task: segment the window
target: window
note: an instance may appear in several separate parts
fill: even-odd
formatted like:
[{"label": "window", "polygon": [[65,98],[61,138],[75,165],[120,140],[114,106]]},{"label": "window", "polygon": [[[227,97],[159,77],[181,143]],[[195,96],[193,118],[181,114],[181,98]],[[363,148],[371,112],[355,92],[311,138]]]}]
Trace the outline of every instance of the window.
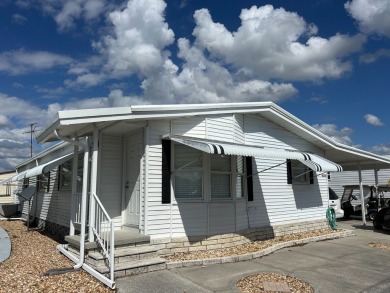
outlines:
[{"label": "window", "polygon": [[24,178],[23,181],[23,189],[27,188],[29,185],[29,178]]},{"label": "window", "polygon": [[175,144],[174,147],[174,175],[175,197],[178,198],[203,198],[203,159],[202,152],[198,150],[181,145]]},{"label": "window", "polygon": [[42,174],[38,176],[37,181],[38,179],[38,191],[49,191],[50,179],[50,172],[48,172],[43,174]]},{"label": "window", "polygon": [[231,156],[210,155],[211,171],[211,199],[220,198],[231,198]]},{"label": "window", "polygon": [[[174,196],[177,199],[194,199],[215,200],[238,199],[245,198],[246,179],[245,158],[241,156],[219,155],[214,155],[206,154],[199,150],[180,144],[172,144],[173,166],[173,170],[168,178],[162,178],[164,182],[171,179],[173,184]],[[162,150],[167,149],[166,154],[172,152],[168,151],[168,144],[166,143]],[[162,203],[169,203],[168,199],[162,198]],[[165,193],[162,184],[162,192],[163,198]],[[167,173],[162,166],[162,174]],[[164,166],[164,158],[162,162]]]},{"label": "window", "polygon": [[[59,189],[62,190],[67,190],[71,189],[72,181],[73,159],[71,159],[63,163],[59,168]],[[77,180],[77,187],[78,189],[82,187],[83,167],[83,155],[79,155],[78,158]]]},{"label": "window", "polygon": [[312,170],[298,160],[288,160],[287,163],[288,179],[288,183],[291,184],[312,184],[313,182],[313,174]]}]

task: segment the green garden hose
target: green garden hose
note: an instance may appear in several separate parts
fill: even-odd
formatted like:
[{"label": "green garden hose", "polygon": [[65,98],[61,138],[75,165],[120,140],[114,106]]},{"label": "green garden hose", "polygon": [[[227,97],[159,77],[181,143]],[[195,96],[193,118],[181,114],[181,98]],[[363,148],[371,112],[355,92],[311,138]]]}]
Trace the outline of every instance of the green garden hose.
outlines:
[{"label": "green garden hose", "polygon": [[336,215],[335,211],[332,207],[328,207],[327,211],[326,212],[326,217],[328,221],[330,227],[334,230],[337,228],[336,219]]}]

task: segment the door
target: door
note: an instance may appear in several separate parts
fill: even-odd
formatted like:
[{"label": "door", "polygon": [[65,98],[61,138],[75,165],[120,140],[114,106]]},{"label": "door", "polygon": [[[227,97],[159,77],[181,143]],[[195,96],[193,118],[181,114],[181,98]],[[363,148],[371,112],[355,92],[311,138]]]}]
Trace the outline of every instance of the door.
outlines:
[{"label": "door", "polygon": [[139,223],[140,207],[140,170],[142,154],[142,132],[134,135],[127,138],[127,168],[125,184],[125,202],[126,206],[125,219],[125,224],[138,227]]}]

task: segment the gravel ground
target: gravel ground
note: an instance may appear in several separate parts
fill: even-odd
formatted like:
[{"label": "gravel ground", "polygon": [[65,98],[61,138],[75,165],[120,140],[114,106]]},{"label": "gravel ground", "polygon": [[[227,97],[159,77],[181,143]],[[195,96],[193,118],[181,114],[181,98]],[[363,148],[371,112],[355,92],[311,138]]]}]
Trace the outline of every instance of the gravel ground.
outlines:
[{"label": "gravel ground", "polygon": [[12,245],[11,257],[0,264],[0,292],[105,292],[113,292],[100,282],[82,270],[54,276],[44,276],[44,273],[50,269],[57,268],[72,267],[74,263],[61,254],[56,252],[56,247],[58,243],[43,232],[36,230],[27,231],[25,224],[20,221],[0,221],[0,225],[9,235]]},{"label": "gravel ground", "polygon": [[390,243],[386,243],[376,242],[374,243],[370,243],[368,244],[370,247],[379,249],[386,250],[390,251]]}]

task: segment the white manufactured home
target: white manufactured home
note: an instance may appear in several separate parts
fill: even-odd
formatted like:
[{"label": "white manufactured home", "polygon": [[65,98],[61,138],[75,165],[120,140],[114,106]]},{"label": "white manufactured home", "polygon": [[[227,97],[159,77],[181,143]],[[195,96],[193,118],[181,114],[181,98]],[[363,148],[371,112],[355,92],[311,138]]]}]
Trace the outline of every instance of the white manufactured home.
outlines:
[{"label": "white manufactured home", "polygon": [[[389,167],[390,159],[337,143],[271,102],[252,103],[140,106],[100,109],[59,111],[53,122],[36,138],[42,143],[56,141],[62,142],[18,166],[16,180],[25,187],[33,184],[37,188],[30,214],[43,226],[62,237],[70,244],[59,249],[73,260],[112,287],[114,283],[114,248],[110,243],[127,243],[148,242],[160,255],[233,246],[252,240],[270,238],[280,234],[327,228],[326,211],[328,204],[328,172],[340,172],[344,170],[362,170]],[[98,250],[108,265],[107,270],[92,267],[83,261],[96,256],[84,252],[89,249]]]}]

